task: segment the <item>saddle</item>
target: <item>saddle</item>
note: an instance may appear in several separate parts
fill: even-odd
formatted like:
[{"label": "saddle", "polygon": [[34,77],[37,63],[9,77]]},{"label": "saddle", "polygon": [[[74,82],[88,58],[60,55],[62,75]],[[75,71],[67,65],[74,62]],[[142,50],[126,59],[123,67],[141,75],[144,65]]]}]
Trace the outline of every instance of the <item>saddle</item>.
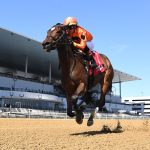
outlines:
[{"label": "saddle", "polygon": [[[93,75],[95,76],[100,73],[104,72],[106,69],[104,65],[104,63],[101,57],[101,53],[100,55],[97,51],[91,51],[92,55],[91,53],[90,57],[88,56],[82,51],[78,49],[74,49],[75,54],[79,55],[83,58],[84,62],[84,66],[87,71],[89,75],[89,76],[93,76]],[[93,67],[93,63],[90,61],[95,61],[95,65]],[[90,58],[91,57],[93,58]]]},{"label": "saddle", "polygon": [[[88,83],[88,90],[92,84],[93,86],[94,78],[97,74],[103,73],[106,69],[104,65],[104,63],[101,57],[101,53],[100,55],[97,51],[91,51],[92,54],[89,56],[93,58],[92,59],[87,56],[84,52],[78,49],[74,49],[74,51],[76,55],[80,55],[81,56],[83,60],[83,64],[89,76]],[[94,67],[91,62],[91,61],[95,61]]]}]

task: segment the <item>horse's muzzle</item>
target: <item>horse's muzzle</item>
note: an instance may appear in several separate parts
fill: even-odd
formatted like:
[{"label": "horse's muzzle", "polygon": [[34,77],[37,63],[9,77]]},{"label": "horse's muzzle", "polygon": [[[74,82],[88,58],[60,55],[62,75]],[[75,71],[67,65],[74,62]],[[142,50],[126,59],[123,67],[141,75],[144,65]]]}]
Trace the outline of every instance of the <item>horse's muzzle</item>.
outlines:
[{"label": "horse's muzzle", "polygon": [[43,49],[47,51],[47,52],[51,52],[50,51],[55,49],[56,48],[52,46],[52,45],[48,43],[49,44],[45,43],[46,44],[42,43]]}]

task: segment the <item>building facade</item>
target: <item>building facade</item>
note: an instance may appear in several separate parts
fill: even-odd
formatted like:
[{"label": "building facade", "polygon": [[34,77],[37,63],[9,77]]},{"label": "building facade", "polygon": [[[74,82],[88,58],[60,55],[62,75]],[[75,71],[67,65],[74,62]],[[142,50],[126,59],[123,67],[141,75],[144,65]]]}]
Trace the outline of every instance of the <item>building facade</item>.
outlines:
[{"label": "building facade", "polygon": [[143,105],[143,113],[146,115],[150,115],[150,98],[148,95],[147,97],[143,96],[141,97],[123,97],[122,100],[123,103],[131,103],[134,107],[131,109],[134,111],[139,111],[140,109],[140,105]]}]

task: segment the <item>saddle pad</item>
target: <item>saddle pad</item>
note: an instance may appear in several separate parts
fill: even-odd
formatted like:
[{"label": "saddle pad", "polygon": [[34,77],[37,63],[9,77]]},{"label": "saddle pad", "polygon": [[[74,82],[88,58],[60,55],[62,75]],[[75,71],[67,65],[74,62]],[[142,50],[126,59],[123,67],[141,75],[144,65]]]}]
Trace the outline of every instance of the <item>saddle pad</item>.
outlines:
[{"label": "saddle pad", "polygon": [[89,72],[91,76],[93,71],[94,71],[94,76],[105,71],[106,70],[104,66],[104,63],[102,59],[100,54],[96,51],[92,51],[92,55],[96,63],[97,67],[93,68],[95,69],[92,68],[91,67]]}]

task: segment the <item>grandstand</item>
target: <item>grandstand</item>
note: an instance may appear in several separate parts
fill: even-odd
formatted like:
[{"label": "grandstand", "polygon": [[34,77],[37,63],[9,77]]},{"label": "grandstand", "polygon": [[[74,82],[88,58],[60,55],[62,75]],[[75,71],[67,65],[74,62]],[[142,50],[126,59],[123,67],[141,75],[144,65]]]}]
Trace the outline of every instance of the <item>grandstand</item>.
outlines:
[{"label": "grandstand", "polygon": [[[25,112],[24,109],[32,110],[44,110],[44,111],[48,110],[60,112],[64,112],[66,109],[66,105],[65,96],[61,86],[60,77],[61,79],[61,73],[59,69],[59,65],[57,53],[55,50],[50,53],[46,53],[42,48],[41,43],[37,41],[27,37],[23,36],[11,31],[5,30],[7,29],[0,28],[0,106],[2,110],[9,109],[16,111],[21,110]],[[120,92],[119,96],[114,95],[114,94],[110,96],[109,93],[106,97],[107,104],[106,105],[109,111],[114,112],[121,110],[126,108],[127,111],[131,111],[130,105],[125,104],[121,104],[121,83],[124,82],[138,80],[141,78],[136,77],[120,71],[115,70],[115,75],[113,81],[114,84],[119,82]],[[94,90],[96,96],[99,98],[100,94],[96,86]],[[141,106],[141,112],[142,110],[142,104]]]}]

